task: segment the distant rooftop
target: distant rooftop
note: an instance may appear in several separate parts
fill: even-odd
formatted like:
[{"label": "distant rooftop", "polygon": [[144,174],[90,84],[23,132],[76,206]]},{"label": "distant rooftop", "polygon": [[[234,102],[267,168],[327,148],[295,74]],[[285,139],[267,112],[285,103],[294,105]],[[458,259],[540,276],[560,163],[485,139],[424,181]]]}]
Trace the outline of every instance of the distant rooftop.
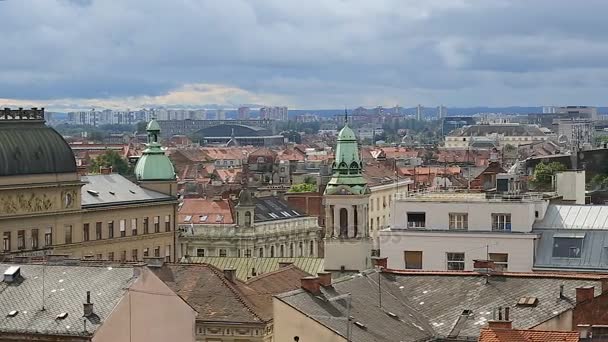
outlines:
[{"label": "distant rooftop", "polygon": [[171,201],[176,199],[174,197],[154,191],[143,188],[132,182],[120,175],[114,174],[107,174],[83,176],[81,179],[85,184],[81,189],[82,201],[82,207],[94,207],[127,203],[139,203],[165,201]]},{"label": "distant rooftop", "polygon": [[477,192],[467,192],[441,191],[428,191],[420,192],[400,193],[396,194],[396,200],[401,201],[432,202],[533,202],[542,200],[542,195],[535,193],[509,194],[493,194]]}]

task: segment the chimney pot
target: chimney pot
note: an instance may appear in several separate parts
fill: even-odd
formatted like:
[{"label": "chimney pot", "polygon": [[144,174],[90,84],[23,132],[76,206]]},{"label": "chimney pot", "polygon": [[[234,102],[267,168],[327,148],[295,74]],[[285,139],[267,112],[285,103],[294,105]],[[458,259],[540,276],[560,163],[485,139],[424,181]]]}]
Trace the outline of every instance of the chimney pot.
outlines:
[{"label": "chimney pot", "polygon": [[93,303],[91,303],[90,296],[90,291],[87,291],[86,294],[86,301],[83,305],[83,316],[85,317],[89,317],[93,315],[94,313],[93,307]]},{"label": "chimney pot", "polygon": [[234,268],[227,268],[223,270],[223,271],[225,278],[231,282],[234,283],[236,279],[236,269]]},{"label": "chimney pot", "polygon": [[320,286],[327,287],[332,285],[332,280],[331,273],[329,272],[320,272],[316,274],[318,275],[319,281]]},{"label": "chimney pot", "polygon": [[314,276],[309,276],[311,277],[307,277],[301,278],[301,288],[305,290],[310,293],[315,295],[320,293],[320,289],[319,278]]},{"label": "chimney pot", "polygon": [[576,288],[576,302],[577,304],[594,298],[594,287],[592,286],[583,286],[585,287],[580,287]]}]

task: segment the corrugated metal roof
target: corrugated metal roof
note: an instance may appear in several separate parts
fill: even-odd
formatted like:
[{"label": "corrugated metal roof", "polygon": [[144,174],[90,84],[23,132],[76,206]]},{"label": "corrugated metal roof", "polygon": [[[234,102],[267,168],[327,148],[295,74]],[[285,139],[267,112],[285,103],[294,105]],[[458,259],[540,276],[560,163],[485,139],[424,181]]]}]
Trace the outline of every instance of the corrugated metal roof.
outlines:
[{"label": "corrugated metal roof", "polygon": [[251,275],[252,268],[255,268],[256,274],[258,275],[278,270],[280,262],[291,262],[300,269],[310,274],[315,274],[324,271],[324,258],[249,258],[227,257],[191,257],[187,259],[182,259],[182,262],[195,263],[203,263],[212,265],[220,269],[235,268],[237,272],[236,274],[238,279],[247,280]]},{"label": "corrugated metal roof", "polygon": [[608,230],[608,206],[592,206],[570,205],[561,205],[551,204],[548,207],[544,217],[542,220],[534,224],[534,229],[591,229]]},{"label": "corrugated metal roof", "polygon": [[84,208],[130,202],[142,202],[168,200],[174,200],[174,197],[154,191],[143,188],[125,178],[118,174],[109,174],[107,175],[96,175],[84,176],[80,179],[85,183],[81,189],[82,205]]}]

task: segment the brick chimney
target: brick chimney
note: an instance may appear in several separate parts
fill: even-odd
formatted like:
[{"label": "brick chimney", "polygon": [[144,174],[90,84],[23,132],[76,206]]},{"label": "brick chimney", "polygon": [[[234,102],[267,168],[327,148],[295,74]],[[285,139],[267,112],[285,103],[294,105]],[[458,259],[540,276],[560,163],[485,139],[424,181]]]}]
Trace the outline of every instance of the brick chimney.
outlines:
[{"label": "brick chimney", "polygon": [[[490,321],[488,321],[488,327],[491,329],[512,329],[512,322],[510,319],[510,308],[508,307],[499,307],[498,310],[498,318],[497,320],[495,315],[494,319]],[[503,315],[503,308],[504,310],[504,318]],[[496,313],[496,311],[494,311],[494,316]]]},{"label": "brick chimney", "polygon": [[331,272],[320,272],[318,273],[317,273],[319,280],[319,282],[320,286],[327,287],[332,285],[332,281]]},{"label": "brick chimney", "polygon": [[374,267],[388,268],[387,267],[387,262],[388,258],[386,257],[372,257],[372,262]]},{"label": "brick chimney", "polygon": [[580,287],[576,288],[576,302],[577,304],[594,298],[594,287],[592,286],[583,286],[585,287]]},{"label": "brick chimney", "polygon": [[227,268],[223,270],[224,275],[226,279],[233,283],[236,281],[236,269],[234,268]]},{"label": "brick chimney", "polygon": [[106,175],[111,174],[113,170],[112,166],[107,167],[101,166],[100,167],[100,174],[102,174]]},{"label": "brick chimney", "polygon": [[311,277],[307,277],[301,278],[301,288],[312,294],[316,295],[320,293],[320,287],[319,278],[314,276],[309,276]]},{"label": "brick chimney", "polygon": [[604,277],[602,278],[601,279],[601,293],[604,294],[604,293],[608,293],[608,277]]}]

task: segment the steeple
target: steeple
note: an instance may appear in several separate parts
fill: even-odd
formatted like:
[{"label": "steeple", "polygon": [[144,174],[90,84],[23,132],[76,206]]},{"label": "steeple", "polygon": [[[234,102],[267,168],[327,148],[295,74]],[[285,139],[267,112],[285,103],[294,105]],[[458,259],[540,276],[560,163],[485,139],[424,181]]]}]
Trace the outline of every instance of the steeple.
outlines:
[{"label": "steeple", "polygon": [[176,177],[173,165],[169,158],[164,153],[159,142],[160,128],[159,124],[154,119],[149,122],[146,129],[148,134],[148,142],[147,147],[138,161],[135,168],[135,176],[138,181],[174,181]]}]

